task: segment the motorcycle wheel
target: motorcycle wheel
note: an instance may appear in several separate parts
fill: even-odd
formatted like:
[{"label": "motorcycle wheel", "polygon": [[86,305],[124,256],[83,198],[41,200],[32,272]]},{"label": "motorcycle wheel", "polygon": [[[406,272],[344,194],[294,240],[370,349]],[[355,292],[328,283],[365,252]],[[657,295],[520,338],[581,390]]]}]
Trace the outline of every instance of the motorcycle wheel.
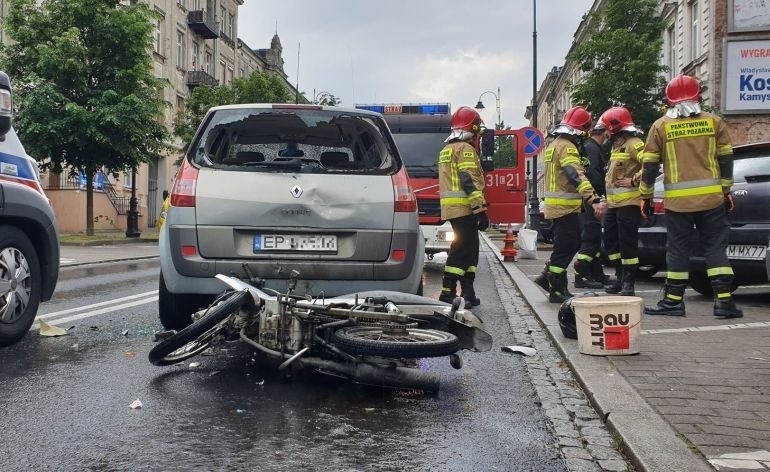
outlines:
[{"label": "motorcycle wheel", "polygon": [[202,352],[208,348],[215,337],[222,329],[221,322],[238,310],[246,300],[248,295],[246,292],[233,292],[225,293],[207,309],[204,315],[190,325],[175,334],[169,338],[162,341],[151,350],[148,356],[149,360],[153,365],[162,366],[176,364],[192,357]]},{"label": "motorcycle wheel", "polygon": [[436,330],[408,328],[394,331],[375,327],[362,327],[343,328],[334,332],[334,343],[342,350],[351,354],[365,355],[398,358],[419,358],[448,356],[457,352],[460,348],[459,338],[450,333]]}]

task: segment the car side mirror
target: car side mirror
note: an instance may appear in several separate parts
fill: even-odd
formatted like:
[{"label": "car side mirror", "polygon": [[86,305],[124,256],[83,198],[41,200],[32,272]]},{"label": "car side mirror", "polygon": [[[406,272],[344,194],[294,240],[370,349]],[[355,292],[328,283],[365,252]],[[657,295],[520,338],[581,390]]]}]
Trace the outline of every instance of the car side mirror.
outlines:
[{"label": "car side mirror", "polygon": [[495,150],[495,129],[484,129],[482,133],[481,140],[481,153],[482,157],[486,158],[490,158],[494,156]]},{"label": "car side mirror", "polygon": [[0,137],[4,137],[12,128],[12,99],[10,79],[8,77],[4,72],[0,72]]},{"label": "car side mirror", "polygon": [[482,160],[481,163],[482,170],[485,172],[489,172],[495,170],[494,161],[490,159],[488,160]]}]

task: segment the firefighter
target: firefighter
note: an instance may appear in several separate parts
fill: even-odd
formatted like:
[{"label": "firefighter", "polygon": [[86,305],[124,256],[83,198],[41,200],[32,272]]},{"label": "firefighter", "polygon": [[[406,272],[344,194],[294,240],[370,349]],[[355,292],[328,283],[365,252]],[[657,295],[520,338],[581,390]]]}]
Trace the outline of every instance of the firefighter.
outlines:
[{"label": "firefighter", "polygon": [[[582,288],[599,289],[604,288],[607,278],[603,271],[600,257],[602,230],[602,222],[594,217],[592,205],[584,205],[584,212],[581,216],[582,229],[580,250],[574,263],[575,275],[575,288]],[[602,146],[608,138],[608,133],[605,125],[600,121],[590,130],[589,139],[584,140],[581,161],[587,178],[597,195],[605,196],[605,167],[606,163]]]},{"label": "firefighter", "polygon": [[640,188],[643,214],[651,214],[654,183],[662,162],[664,177],[665,216],[667,232],[667,276],[664,296],[656,305],[645,307],[645,314],[653,315],[685,316],[685,306],[683,298],[689,277],[689,262],[694,232],[698,235],[715,298],[713,313],[717,318],[738,318],[744,316],[732,298],[733,271],[726,256],[726,248],[729,225],[726,214],[735,207],[730,193],[733,182],[733,154],[728,127],[720,117],[703,111],[700,106],[700,84],[694,77],[679,75],[670,81],[666,88],[666,98],[671,108],[651,126],[642,155],[643,173]]},{"label": "firefighter", "polygon": [[608,293],[631,296],[635,294],[635,273],[639,264],[638,251],[638,231],[641,221],[639,183],[642,166],[640,156],[645,142],[638,137],[640,130],[634,125],[630,111],[623,107],[612,107],[602,115],[601,120],[606,125],[611,138],[612,147],[609,167],[606,177],[606,186],[608,210],[604,222],[604,236],[605,248],[616,273],[616,279],[604,290]]},{"label": "firefighter", "polygon": [[465,300],[465,308],[479,305],[480,301],[475,294],[474,283],[479,256],[479,230],[486,230],[490,224],[486,213],[485,186],[480,160],[474,145],[483,125],[480,115],[473,108],[462,106],[454,113],[451,120],[451,133],[446,140],[447,144],[439,154],[439,181],[441,218],[450,222],[455,236],[448,253],[439,300],[450,304],[456,296],[457,282],[461,284],[461,295]]},{"label": "firefighter", "polygon": [[545,206],[544,217],[553,221],[553,251],[549,262],[544,270],[548,281],[549,301],[553,303],[561,303],[572,296],[567,289],[567,269],[580,247],[581,234],[580,215],[584,203],[592,208],[595,219],[600,219],[604,212],[604,205],[585,176],[578,148],[581,143],[583,134],[591,128],[592,120],[590,114],[582,107],[573,107],[566,112],[561,122],[551,133],[556,138],[545,151]]}]

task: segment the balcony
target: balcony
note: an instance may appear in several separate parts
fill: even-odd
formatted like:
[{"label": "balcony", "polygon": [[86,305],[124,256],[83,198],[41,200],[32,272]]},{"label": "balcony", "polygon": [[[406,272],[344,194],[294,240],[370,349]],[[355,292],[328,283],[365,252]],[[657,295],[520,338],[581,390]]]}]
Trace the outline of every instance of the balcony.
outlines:
[{"label": "balcony", "polygon": [[192,88],[201,85],[208,85],[213,87],[218,85],[218,80],[206,72],[202,70],[192,70],[186,72],[186,85]]},{"label": "balcony", "polygon": [[206,39],[214,39],[218,38],[220,34],[218,25],[215,17],[204,10],[188,11],[187,20],[188,26],[192,30]]}]

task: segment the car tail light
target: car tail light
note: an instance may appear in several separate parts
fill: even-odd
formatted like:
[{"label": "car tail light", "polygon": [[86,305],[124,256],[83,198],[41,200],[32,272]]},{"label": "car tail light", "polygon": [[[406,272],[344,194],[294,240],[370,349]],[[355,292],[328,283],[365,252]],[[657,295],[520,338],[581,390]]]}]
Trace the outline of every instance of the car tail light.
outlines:
[{"label": "car tail light", "polygon": [[182,246],[182,252],[183,256],[187,257],[191,257],[196,255],[197,253],[197,248],[194,246],[188,245],[184,245],[186,246]]},{"label": "car tail light", "polygon": [[396,249],[392,251],[391,255],[391,259],[395,261],[404,261],[406,258],[406,250]]},{"label": "car tail light", "polygon": [[655,198],[654,201],[654,214],[664,214],[665,212],[665,208],[664,199],[660,198]]},{"label": "car tail light", "polygon": [[392,176],[392,182],[394,189],[395,198],[394,209],[395,212],[417,212],[417,201],[411,185],[408,174],[405,167],[402,167],[401,170]]},{"label": "car tail light", "polygon": [[185,158],[178,173],[173,186],[170,198],[170,205],[177,207],[195,207],[196,203],[196,188],[199,171]]}]

